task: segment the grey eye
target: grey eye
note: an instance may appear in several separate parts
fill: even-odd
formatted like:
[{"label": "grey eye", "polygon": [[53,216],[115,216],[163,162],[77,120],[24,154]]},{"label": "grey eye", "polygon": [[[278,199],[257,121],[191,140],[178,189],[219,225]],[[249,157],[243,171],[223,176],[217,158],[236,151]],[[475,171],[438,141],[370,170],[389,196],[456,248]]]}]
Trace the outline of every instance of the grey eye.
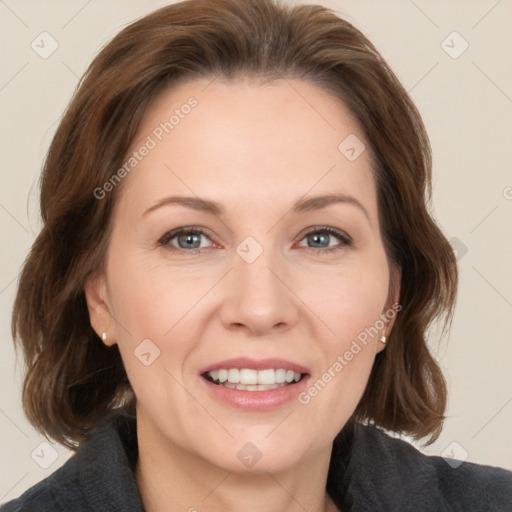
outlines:
[{"label": "grey eye", "polygon": [[329,247],[331,235],[324,233],[316,233],[308,235],[306,238],[309,247],[318,248],[322,248]]},{"label": "grey eye", "polygon": [[185,249],[190,248],[200,248],[201,244],[201,238],[203,235],[196,233],[191,233],[187,234],[182,234],[175,237],[177,239],[178,247]]},{"label": "grey eye", "polygon": [[172,248],[187,250],[202,249],[210,246],[212,243],[208,235],[196,229],[182,229],[178,230],[175,230],[164,235],[159,241],[160,244]]}]

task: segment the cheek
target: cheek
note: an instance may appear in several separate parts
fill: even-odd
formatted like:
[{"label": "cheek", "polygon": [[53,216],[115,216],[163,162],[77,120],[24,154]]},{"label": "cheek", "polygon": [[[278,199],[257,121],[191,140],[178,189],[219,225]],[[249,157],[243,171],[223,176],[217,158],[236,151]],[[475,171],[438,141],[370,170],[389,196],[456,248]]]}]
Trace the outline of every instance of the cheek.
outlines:
[{"label": "cheek", "polygon": [[316,313],[324,327],[318,337],[318,348],[322,355],[317,368],[317,374],[299,401],[311,410],[309,418],[329,416],[333,434],[345,423],[357,405],[365,389],[373,364],[383,325],[381,317],[388,293],[388,267],[384,254],[381,258],[375,257],[371,264],[367,261],[341,268],[337,271],[331,270],[323,276],[319,274],[303,283],[301,296],[312,311]]},{"label": "cheek", "polygon": [[141,402],[152,402],[170,395],[179,396],[180,388],[170,375],[174,376],[181,381],[188,358],[204,335],[205,321],[209,318],[208,301],[204,299],[218,278],[213,272],[185,273],[176,268],[160,263],[155,264],[154,259],[134,253],[131,257],[120,258],[122,251],[114,246],[111,255],[112,264],[109,270],[110,289],[115,290],[113,308],[116,319],[117,342],[131,383]]},{"label": "cheek", "polygon": [[[146,409],[152,411],[151,415],[157,417],[163,409],[163,404],[174,403],[174,409],[188,411],[190,399],[180,384],[183,380],[183,366],[194,347],[194,340],[200,339],[200,323],[194,321],[196,308],[198,301],[208,288],[204,280],[200,282],[191,281],[169,270],[154,269],[149,262],[124,260],[124,262],[111,271],[111,288],[115,290],[115,300],[113,304],[117,322],[117,341],[128,377],[140,404]],[[199,411],[189,411],[191,416]]]},{"label": "cheek", "polygon": [[118,330],[121,339],[130,338],[133,344],[145,338],[154,338],[162,343],[168,338],[172,338],[169,334],[198,302],[211,285],[207,276],[185,275],[179,269],[166,267],[163,263],[155,263],[155,258],[135,254],[131,257],[119,258],[119,251],[112,251],[111,259],[113,263],[109,270],[109,278],[110,288],[115,291],[112,306],[118,320],[124,324]]},{"label": "cheek", "polygon": [[[380,254],[376,251],[375,256],[362,261],[352,261],[346,265],[340,265],[338,269],[329,268],[307,277],[302,287],[301,297],[311,310],[316,313],[331,335],[325,337],[329,346],[329,351],[346,349],[352,340],[375,325],[384,309],[388,295],[388,287],[389,283],[387,262],[384,253]],[[379,339],[374,335],[372,338]]]}]

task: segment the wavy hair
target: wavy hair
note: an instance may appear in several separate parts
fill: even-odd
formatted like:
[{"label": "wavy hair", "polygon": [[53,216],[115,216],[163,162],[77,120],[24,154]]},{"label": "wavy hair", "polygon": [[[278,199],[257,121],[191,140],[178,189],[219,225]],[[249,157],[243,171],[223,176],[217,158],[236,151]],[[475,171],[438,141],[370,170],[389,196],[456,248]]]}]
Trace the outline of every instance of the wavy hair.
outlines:
[{"label": "wavy hair", "polygon": [[26,368],[22,401],[28,418],[40,432],[74,449],[98,419],[115,407],[133,411],[135,401],[117,346],[105,347],[90,325],[84,290],[86,279],[102,266],[109,239],[112,210],[121,186],[99,201],[93,191],[107,182],[124,161],[148,106],[160,93],[187,78],[248,76],[265,82],[291,77],[310,81],[340,99],[359,122],[373,156],[373,170],[377,187],[379,216],[386,253],[391,266],[401,269],[400,302],[403,308],[397,318],[385,350],[378,354],[363,396],[354,413],[354,420],[366,420],[386,429],[432,440],[440,433],[446,404],[446,385],[441,370],[427,347],[427,331],[434,321],[442,319],[446,328],[453,314],[457,285],[457,271],[454,253],[430,213],[431,189],[431,150],[421,117],[409,96],[378,51],[360,31],[325,7],[309,5],[284,5],[272,0],[189,0],[164,7],[125,27],[100,51],[83,76],[53,138],[45,160],[41,179],[40,208],[43,226],[24,263],[13,310],[12,329],[15,342],[23,351]]}]

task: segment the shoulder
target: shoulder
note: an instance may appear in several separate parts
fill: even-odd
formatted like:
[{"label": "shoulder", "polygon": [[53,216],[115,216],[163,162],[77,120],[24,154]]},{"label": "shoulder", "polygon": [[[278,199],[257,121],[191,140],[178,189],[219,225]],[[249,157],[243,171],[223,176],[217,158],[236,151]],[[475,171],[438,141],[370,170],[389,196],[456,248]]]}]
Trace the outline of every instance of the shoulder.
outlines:
[{"label": "shoulder", "polygon": [[124,512],[135,512],[143,510],[133,471],[137,456],[136,419],[120,413],[105,416],[91,431],[87,438],[79,447],[76,453],[60,468],[51,475],[28,490],[18,498],[0,507],[0,512],[83,512],[94,510]]},{"label": "shoulder", "polygon": [[[356,485],[360,485],[361,493],[368,482],[375,492],[381,494],[383,503],[387,500],[396,504],[403,502],[405,508],[406,503],[416,502],[415,509],[427,510],[502,511],[510,511],[512,502],[512,472],[499,468],[471,463],[449,464],[444,458],[437,456],[427,456],[405,441],[391,437],[377,428],[371,426],[355,425],[353,433],[351,463]],[[398,506],[392,510],[403,510]]]},{"label": "shoulder", "polygon": [[0,512],[62,512],[72,510],[78,512],[84,511],[84,500],[79,483],[78,474],[76,470],[76,462],[73,457],[52,474],[29,489],[18,498],[7,503],[0,507]]}]

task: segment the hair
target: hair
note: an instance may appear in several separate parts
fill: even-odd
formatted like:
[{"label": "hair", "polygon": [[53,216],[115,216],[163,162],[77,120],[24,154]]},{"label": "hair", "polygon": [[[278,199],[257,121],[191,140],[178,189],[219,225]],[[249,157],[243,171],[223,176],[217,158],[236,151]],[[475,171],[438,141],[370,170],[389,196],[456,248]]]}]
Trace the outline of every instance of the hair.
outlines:
[{"label": "hair", "polygon": [[440,434],[446,405],[446,385],[441,370],[427,347],[427,335],[434,321],[443,320],[444,330],[450,325],[456,296],[458,274],[454,252],[429,212],[431,199],[431,148],[421,117],[405,90],[372,43],[357,29],[325,7],[310,5],[290,6],[267,0],[189,0],[164,7],[123,28],[99,53],[85,72],[57,129],[46,156],[41,177],[40,211],[44,225],[24,263],[13,310],[12,329],[15,343],[23,349],[26,371],[22,393],[25,414],[37,430],[74,450],[99,419],[114,408],[134,412],[135,399],[117,347],[105,347],[91,326],[84,291],[86,280],[102,267],[110,236],[112,211],[121,186],[98,200],[95,193],[121,167],[147,108],[157,96],[182,80],[210,77],[229,79],[244,77],[268,81],[292,78],[310,81],[340,99],[359,122],[372,156],[382,237],[390,268],[400,269],[400,303],[403,307],[388,338],[387,348],[377,355],[364,393],[353,415],[353,420],[368,421],[384,429],[432,440]]}]

